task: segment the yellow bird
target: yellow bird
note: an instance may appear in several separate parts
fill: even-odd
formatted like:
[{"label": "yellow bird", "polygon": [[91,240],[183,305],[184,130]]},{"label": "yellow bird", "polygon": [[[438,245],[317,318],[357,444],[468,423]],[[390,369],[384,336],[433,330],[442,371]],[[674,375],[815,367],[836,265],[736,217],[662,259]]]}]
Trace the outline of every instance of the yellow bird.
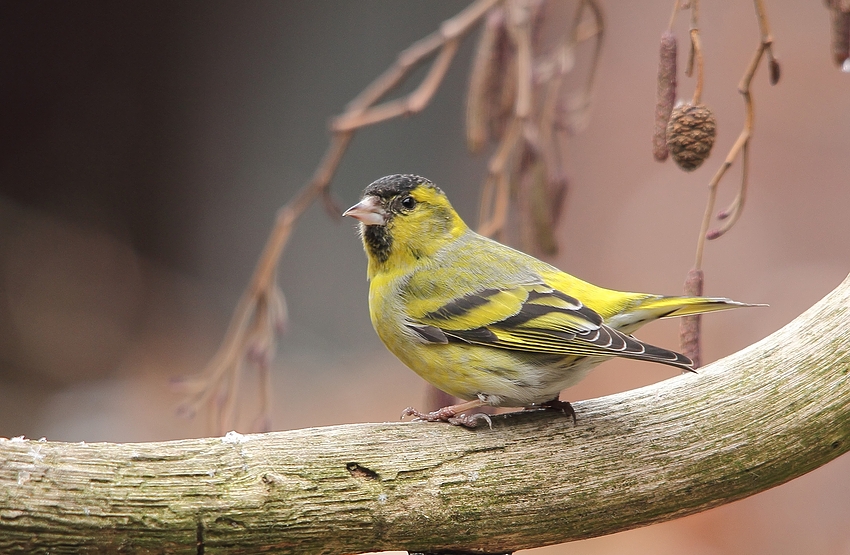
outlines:
[{"label": "yellow bird", "polygon": [[750,305],[723,298],[675,297],[603,289],[574,277],[542,261],[473,232],[461,219],[443,192],[429,180],[415,175],[390,175],[377,180],[365,189],[361,200],[343,214],[357,219],[368,263],[370,317],[377,334],[390,351],[415,372],[436,387],[467,402],[424,414],[410,407],[402,414],[430,421],[443,421],[471,427],[490,419],[484,414],[465,414],[470,410],[484,405],[518,407],[541,405],[559,408],[575,417],[572,407],[558,399],[560,391],[581,381],[594,366],[615,356],[661,363],[691,371],[694,363],[685,355],[639,341],[630,334],[646,323],[661,318],[701,313]]}]

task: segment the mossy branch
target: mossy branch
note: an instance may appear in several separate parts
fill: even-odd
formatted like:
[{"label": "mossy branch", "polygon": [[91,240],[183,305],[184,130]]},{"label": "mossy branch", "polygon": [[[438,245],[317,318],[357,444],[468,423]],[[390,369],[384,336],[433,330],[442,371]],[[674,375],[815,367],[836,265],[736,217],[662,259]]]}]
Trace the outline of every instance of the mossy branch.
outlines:
[{"label": "mossy branch", "polygon": [[552,412],[530,412],[494,417],[493,427],[473,430],[425,423],[358,424],[254,435],[138,444],[95,444],[0,440],[0,553],[250,553],[259,552],[329,554],[395,549],[424,552],[449,551],[500,553],[601,535],[676,518],[748,496],[793,479],[839,456],[850,448],[850,276],[838,288],[797,319],[764,340],[701,370],[640,389],[574,404],[579,424]]}]

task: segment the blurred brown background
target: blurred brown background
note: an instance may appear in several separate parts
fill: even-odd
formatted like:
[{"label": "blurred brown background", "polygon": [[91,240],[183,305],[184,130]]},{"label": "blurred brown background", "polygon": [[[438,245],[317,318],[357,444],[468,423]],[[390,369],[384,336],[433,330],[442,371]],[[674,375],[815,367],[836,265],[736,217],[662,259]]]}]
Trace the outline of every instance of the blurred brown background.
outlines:
[{"label": "blurred brown background", "polygon": [[[205,435],[205,419],[182,420],[173,413],[180,397],[169,388],[170,378],[197,372],[212,355],[270,228],[276,210],[308,179],[328,143],[324,123],[395,59],[396,54],[467,3],[371,2],[0,2],[0,435],[72,441],[149,441]],[[704,3],[701,18],[707,77],[703,100],[716,112],[720,132],[711,159],[692,175],[652,161],[651,148],[657,48],[673,2],[606,3],[606,37],[589,129],[571,141],[571,184],[557,265],[602,286],[676,294],[692,260],[708,180],[736,138],[743,120],[743,104],[735,88],[759,40],[750,2]],[[704,321],[705,359],[711,361],[760,339],[790,321],[841,281],[850,270],[850,78],[831,64],[828,13],[821,4],[785,1],[767,3],[783,73],[779,86],[769,88],[763,66],[754,80],[756,123],[752,147],[751,192],[743,217],[730,234],[706,248],[706,293],[771,304],[771,308],[708,316]],[[385,351],[368,323],[364,256],[351,222],[331,221],[315,206],[301,222],[283,259],[278,279],[288,299],[291,323],[274,366],[274,429],[396,419],[403,406],[423,404],[424,383]],[[846,457],[771,491],[698,515],[622,534],[533,551],[537,553],[850,554],[850,458]],[[347,206],[375,178],[398,171],[420,173],[444,187],[465,219],[473,224],[484,161],[464,154],[463,101],[472,42],[467,40],[444,85],[422,116],[367,129],[357,136],[332,186]],[[565,396],[572,401],[624,390],[672,377],[676,372],[655,365],[613,360]],[[641,331],[640,338],[670,347],[677,346],[677,323],[663,321]],[[734,166],[722,186],[719,207],[731,201],[740,169]],[[250,428],[254,399],[250,379],[243,396],[243,429]],[[683,79],[679,96],[689,97],[694,83]]]}]

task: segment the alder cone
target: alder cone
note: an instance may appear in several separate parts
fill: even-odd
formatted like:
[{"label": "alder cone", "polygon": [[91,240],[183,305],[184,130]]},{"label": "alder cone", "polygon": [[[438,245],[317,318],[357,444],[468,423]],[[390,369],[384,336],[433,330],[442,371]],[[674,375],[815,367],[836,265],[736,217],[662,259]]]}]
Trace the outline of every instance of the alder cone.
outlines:
[{"label": "alder cone", "polygon": [[674,108],[667,126],[667,146],[676,164],[685,171],[692,171],[698,168],[709,155],[716,136],[716,120],[708,107],[702,104],[694,105],[687,103]]}]

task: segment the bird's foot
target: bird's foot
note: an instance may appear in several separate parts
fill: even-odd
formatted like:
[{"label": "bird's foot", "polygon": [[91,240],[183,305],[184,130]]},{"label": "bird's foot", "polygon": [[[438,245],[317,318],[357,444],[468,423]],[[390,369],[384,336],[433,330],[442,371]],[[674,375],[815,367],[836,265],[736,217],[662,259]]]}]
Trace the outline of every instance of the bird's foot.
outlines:
[{"label": "bird's foot", "polygon": [[558,397],[554,399],[535,406],[539,407],[551,409],[559,411],[572,418],[574,424],[578,423],[575,410],[569,402],[560,400]]},{"label": "bird's foot", "polygon": [[431,412],[425,413],[419,411],[412,407],[406,408],[402,413],[401,418],[408,416],[414,416],[416,419],[431,422],[446,422],[452,425],[461,426],[468,428],[475,428],[480,424],[485,421],[492,430],[492,421],[489,415],[483,413],[465,414],[465,411],[482,405],[479,401],[469,401],[471,402],[448,406]]}]

